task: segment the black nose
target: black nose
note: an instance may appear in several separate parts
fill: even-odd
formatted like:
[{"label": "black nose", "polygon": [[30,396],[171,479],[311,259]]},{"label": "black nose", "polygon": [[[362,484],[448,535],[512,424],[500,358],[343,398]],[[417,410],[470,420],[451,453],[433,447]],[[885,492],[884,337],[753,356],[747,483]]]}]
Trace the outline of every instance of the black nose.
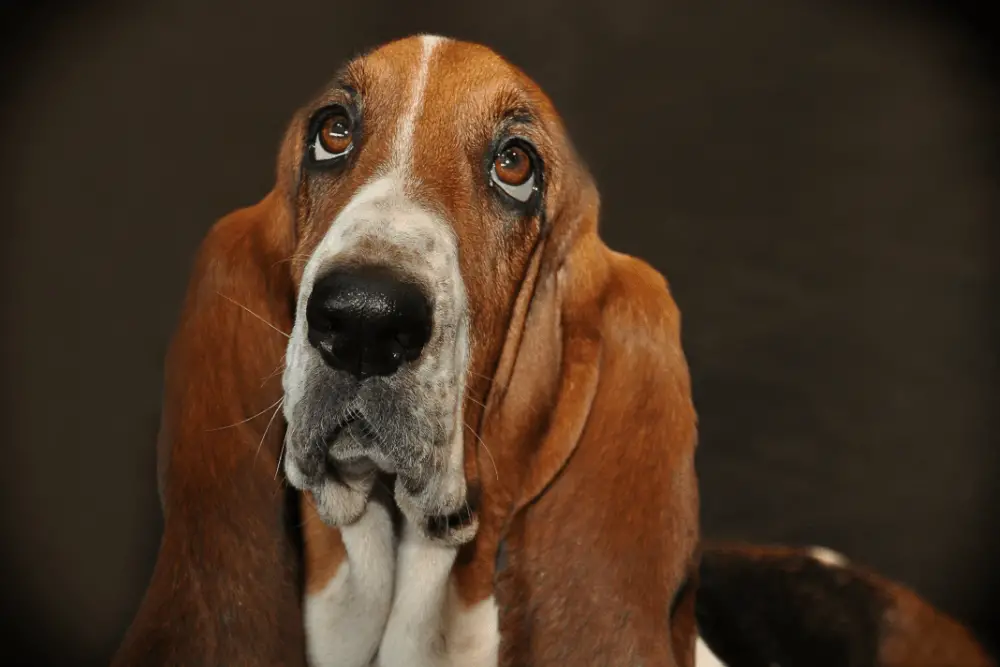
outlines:
[{"label": "black nose", "polygon": [[383,267],[362,267],[331,271],[315,283],[307,304],[308,339],[331,367],[349,372],[359,378],[375,375],[383,376],[392,374],[405,362],[417,359],[430,336],[432,321],[429,301],[417,285],[402,280],[390,269]]}]

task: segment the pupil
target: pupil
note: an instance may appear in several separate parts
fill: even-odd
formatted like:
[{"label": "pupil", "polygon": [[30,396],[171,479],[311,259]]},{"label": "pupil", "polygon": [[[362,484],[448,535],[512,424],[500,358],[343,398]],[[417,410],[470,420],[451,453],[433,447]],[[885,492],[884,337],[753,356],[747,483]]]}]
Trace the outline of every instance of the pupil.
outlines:
[{"label": "pupil", "polygon": [[520,152],[514,149],[509,149],[502,154],[502,167],[505,169],[516,169],[518,164],[520,161]]},{"label": "pupil", "polygon": [[348,133],[347,123],[341,119],[337,119],[332,125],[329,132],[330,135],[336,138],[345,138]]}]

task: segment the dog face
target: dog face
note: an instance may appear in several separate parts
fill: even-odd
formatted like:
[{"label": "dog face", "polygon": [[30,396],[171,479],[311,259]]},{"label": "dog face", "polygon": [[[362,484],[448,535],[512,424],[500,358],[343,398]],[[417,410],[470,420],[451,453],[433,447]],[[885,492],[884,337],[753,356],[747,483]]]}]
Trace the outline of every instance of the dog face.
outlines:
[{"label": "dog face", "polygon": [[512,306],[534,246],[546,230],[547,210],[560,190],[559,165],[570,163],[570,149],[551,103],[526,76],[484,47],[425,36],[395,42],[348,64],[327,91],[295,117],[283,150],[295,172],[290,195],[297,229],[295,318],[286,356],[283,411],[287,421],[285,471],[293,486],[312,492],[323,520],[338,526],[360,517],[378,471],[396,475],[396,500],[405,514],[433,532],[434,526],[452,529],[452,540],[468,540],[475,529],[468,509],[462,459],[464,438],[476,436],[467,420],[469,408],[482,402],[509,324]]}]

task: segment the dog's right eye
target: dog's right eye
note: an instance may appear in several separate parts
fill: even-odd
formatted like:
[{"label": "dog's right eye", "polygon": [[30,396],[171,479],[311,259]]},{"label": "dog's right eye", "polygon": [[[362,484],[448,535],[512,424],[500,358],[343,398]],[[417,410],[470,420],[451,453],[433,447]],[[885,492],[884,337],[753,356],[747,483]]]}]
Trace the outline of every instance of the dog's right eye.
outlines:
[{"label": "dog's right eye", "polygon": [[536,180],[536,168],[532,150],[526,145],[517,140],[513,140],[501,147],[494,157],[490,170],[490,181],[508,196],[523,206],[528,203],[535,195],[538,189],[538,184]]},{"label": "dog's right eye", "polygon": [[354,126],[350,114],[341,107],[333,107],[322,114],[317,120],[310,146],[311,156],[314,163],[319,164],[329,164],[343,158],[350,153],[353,147],[353,140]]}]

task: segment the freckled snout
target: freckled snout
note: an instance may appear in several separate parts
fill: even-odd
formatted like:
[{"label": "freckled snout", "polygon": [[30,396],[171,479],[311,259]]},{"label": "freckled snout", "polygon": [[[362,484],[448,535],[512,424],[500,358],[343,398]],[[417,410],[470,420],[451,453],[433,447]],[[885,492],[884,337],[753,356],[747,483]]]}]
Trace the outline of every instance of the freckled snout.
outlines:
[{"label": "freckled snout", "polygon": [[390,268],[379,266],[363,266],[354,268],[332,270],[316,282],[308,300],[306,312],[309,342],[320,354],[325,363],[334,369],[347,372],[359,379],[375,376],[393,375],[403,364],[417,360],[430,337],[432,328],[432,310],[430,302],[419,285],[402,278]]}]

